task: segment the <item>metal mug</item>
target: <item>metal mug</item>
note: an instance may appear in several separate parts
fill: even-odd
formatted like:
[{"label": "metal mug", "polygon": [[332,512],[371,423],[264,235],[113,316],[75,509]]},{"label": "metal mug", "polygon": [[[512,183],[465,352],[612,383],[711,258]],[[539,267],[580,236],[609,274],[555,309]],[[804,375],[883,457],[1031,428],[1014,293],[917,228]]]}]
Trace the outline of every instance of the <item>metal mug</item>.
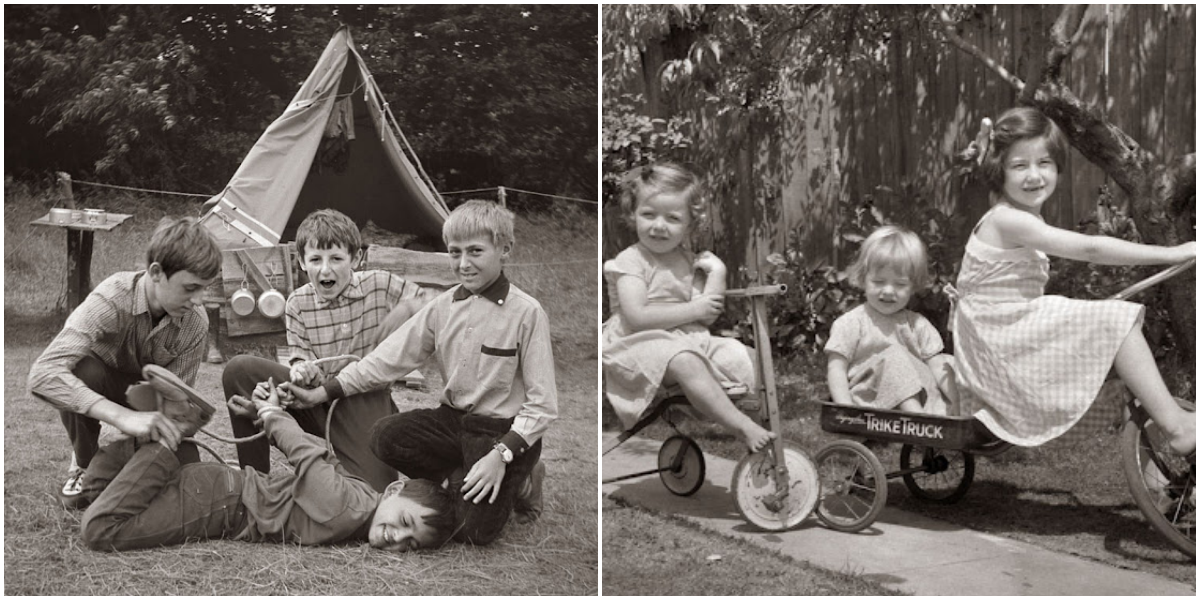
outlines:
[{"label": "metal mug", "polygon": [[56,208],[52,208],[50,211],[50,222],[56,224],[70,224],[72,221],[72,209]]},{"label": "metal mug", "polygon": [[253,294],[248,288],[248,284],[243,282],[242,287],[233,293],[230,300],[230,306],[234,313],[243,317],[248,316],[253,313],[255,306],[255,299]]},{"label": "metal mug", "polygon": [[102,209],[84,209],[84,215],[86,223],[90,225],[104,225],[107,220],[106,212]]},{"label": "metal mug", "polygon": [[277,290],[272,288],[262,293],[258,300],[258,308],[263,315],[269,318],[278,318],[283,315],[285,308],[286,301],[282,293]]}]

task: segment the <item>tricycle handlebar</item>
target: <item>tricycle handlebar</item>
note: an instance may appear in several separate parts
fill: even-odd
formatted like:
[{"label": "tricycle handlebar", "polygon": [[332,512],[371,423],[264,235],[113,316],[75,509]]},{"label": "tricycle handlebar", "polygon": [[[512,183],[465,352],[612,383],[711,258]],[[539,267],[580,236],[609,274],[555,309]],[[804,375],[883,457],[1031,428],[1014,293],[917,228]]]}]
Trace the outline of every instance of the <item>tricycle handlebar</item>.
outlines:
[{"label": "tricycle handlebar", "polygon": [[1114,295],[1108,298],[1114,300],[1123,300],[1128,298],[1177,275],[1181,272],[1195,265],[1196,259],[1194,258],[1175,265],[1143,280],[1133,284]]}]

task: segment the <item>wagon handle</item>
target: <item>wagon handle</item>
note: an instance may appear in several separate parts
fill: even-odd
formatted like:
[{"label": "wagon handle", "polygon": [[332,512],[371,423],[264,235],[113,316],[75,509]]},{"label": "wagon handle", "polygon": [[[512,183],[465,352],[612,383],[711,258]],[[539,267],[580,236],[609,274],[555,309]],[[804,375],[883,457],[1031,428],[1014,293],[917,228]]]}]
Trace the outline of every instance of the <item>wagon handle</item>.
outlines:
[{"label": "wagon handle", "polygon": [[1183,271],[1195,265],[1196,259],[1194,258],[1175,265],[1143,280],[1135,283],[1108,298],[1111,300],[1124,300],[1143,291],[1148,288],[1158,284],[1177,275]]}]

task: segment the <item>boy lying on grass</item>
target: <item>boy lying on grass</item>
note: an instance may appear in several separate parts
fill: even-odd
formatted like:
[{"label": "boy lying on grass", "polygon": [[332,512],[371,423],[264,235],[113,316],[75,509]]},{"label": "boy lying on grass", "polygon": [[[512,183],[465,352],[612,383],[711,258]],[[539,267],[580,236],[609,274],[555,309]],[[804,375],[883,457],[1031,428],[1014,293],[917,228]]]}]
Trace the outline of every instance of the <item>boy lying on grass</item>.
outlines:
[{"label": "boy lying on grass", "polygon": [[[92,502],[83,517],[81,528],[84,543],[93,550],[118,551],[182,544],[189,541],[221,538],[257,542],[278,542],[311,545],[367,540],[372,547],[388,550],[408,550],[441,546],[453,534],[454,516],[448,491],[430,480],[394,480],[380,495],[365,480],[348,474],[336,458],[327,452],[324,440],[302,431],[293,416],[280,407],[279,394],[271,382],[257,386],[249,400],[239,397],[230,400],[230,408],[241,416],[258,415],[271,443],[283,452],[295,472],[264,474],[252,468],[241,469],[215,462],[188,462],[187,456],[196,456],[195,446],[186,440],[176,446],[164,437],[156,441],[129,438],[101,448],[84,474],[82,495]],[[196,425],[179,424],[185,437],[194,433]]]}]

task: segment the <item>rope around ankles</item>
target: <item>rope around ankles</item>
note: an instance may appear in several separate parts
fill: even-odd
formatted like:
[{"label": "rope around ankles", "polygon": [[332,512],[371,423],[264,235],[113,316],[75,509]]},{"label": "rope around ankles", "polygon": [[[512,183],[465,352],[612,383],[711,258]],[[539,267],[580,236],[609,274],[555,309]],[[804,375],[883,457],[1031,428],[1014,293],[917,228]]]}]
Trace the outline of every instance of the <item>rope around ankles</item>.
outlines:
[{"label": "rope around ankles", "polygon": [[[232,437],[225,437],[208,431],[201,427],[199,431],[212,438],[226,443],[239,444],[256,440],[265,436],[266,432],[262,431],[249,436],[240,438]],[[330,404],[327,414],[325,426],[325,439],[327,451],[335,456],[330,438],[330,428],[334,411],[341,398],[333,400]],[[317,366],[328,363],[348,360],[354,362],[362,359],[356,355],[347,354],[315,360],[311,363]],[[259,411],[259,417],[263,416],[265,412],[284,411],[282,407],[272,407]],[[211,453],[216,454],[206,446],[200,445]],[[185,438],[192,442],[196,443],[195,438]]]}]

